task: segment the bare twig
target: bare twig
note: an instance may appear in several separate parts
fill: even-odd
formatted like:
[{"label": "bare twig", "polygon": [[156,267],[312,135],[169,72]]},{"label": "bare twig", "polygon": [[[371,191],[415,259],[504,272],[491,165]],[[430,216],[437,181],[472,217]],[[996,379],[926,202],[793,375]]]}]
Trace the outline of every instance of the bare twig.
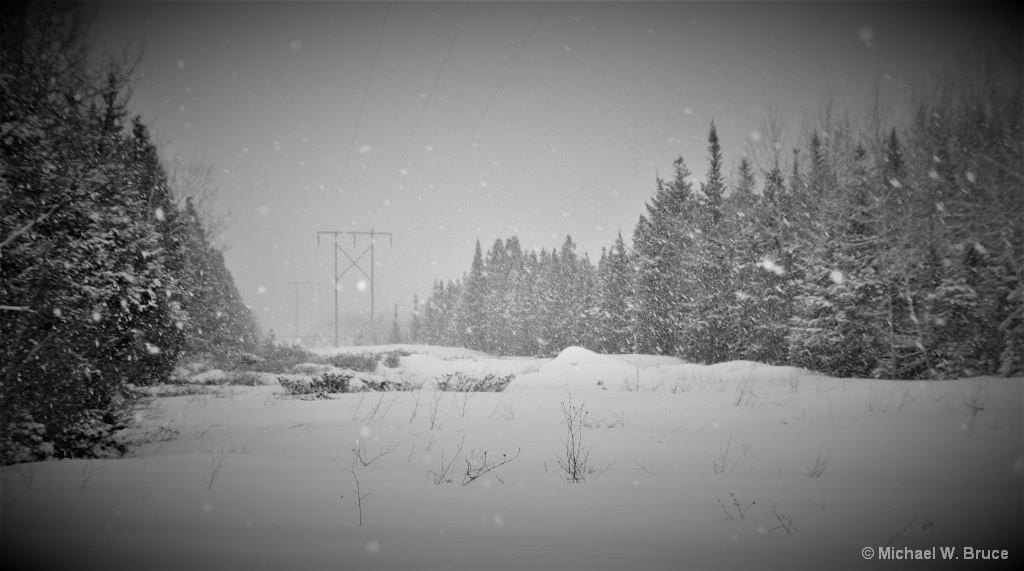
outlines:
[{"label": "bare twig", "polygon": [[389,442],[386,448],[380,448],[379,446],[378,454],[372,458],[369,459],[365,448],[365,442],[362,440],[357,440],[353,450],[356,459],[362,466],[367,467],[372,465],[377,460],[384,456],[393,452],[398,448],[398,444],[394,444],[393,442]]},{"label": "bare twig", "polygon": [[488,461],[486,451],[484,451],[481,458],[471,453],[471,458],[466,459],[467,468],[461,485],[465,486],[473,482],[482,476],[510,462],[518,457],[521,452],[520,448],[513,457],[509,457],[503,453],[501,462]]},{"label": "bare twig", "polygon": [[649,457],[646,464],[639,462],[634,458],[631,458],[636,465],[641,469],[649,474],[649,475],[654,476],[654,471],[653,462]]},{"label": "bare twig", "polygon": [[784,516],[777,512],[774,505],[770,513],[776,517],[780,524],[780,525],[769,531],[769,535],[777,529],[782,529],[791,535],[793,531],[799,531],[792,522],[790,517]]},{"label": "bare twig", "polygon": [[351,472],[356,483],[356,498],[355,502],[358,510],[358,520],[357,525],[361,527],[364,523],[362,505],[362,501],[371,494],[361,494],[360,483],[356,474],[355,468],[355,464],[353,461]]},{"label": "bare twig", "polygon": [[463,448],[464,444],[465,436],[463,436],[462,440],[458,446],[456,452],[449,463],[445,464],[444,459],[444,450],[442,450],[441,463],[441,471],[439,472],[430,471],[434,485],[439,485],[442,483],[452,483],[451,470]]},{"label": "bare twig", "polygon": [[213,483],[226,462],[226,458],[229,453],[222,451],[218,454],[215,455],[211,449],[211,473],[210,477],[207,481],[207,490],[211,489]]}]

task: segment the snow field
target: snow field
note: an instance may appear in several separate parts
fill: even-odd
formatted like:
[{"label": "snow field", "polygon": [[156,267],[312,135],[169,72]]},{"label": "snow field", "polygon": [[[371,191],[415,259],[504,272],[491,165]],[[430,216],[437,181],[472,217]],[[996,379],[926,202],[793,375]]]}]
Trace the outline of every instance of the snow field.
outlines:
[{"label": "snow field", "polygon": [[[329,400],[301,400],[283,395],[279,386],[218,386],[213,393],[158,398],[141,417],[150,440],[124,459],[59,461],[4,467],[0,526],[4,558],[45,568],[161,569],[165,568],[268,569],[493,569],[874,568],[884,564],[861,558],[862,546],[1008,548],[1013,558],[1024,529],[1022,379],[903,382],[833,378],[753,363],[729,363],[705,367],[650,356],[600,356],[572,347],[554,359],[501,359],[452,350],[404,357],[395,375],[427,381],[421,391],[340,394]],[[567,429],[561,403],[587,410],[582,436],[593,466],[608,470],[582,484],[566,483],[558,465]],[[433,392],[429,378],[456,371],[474,374],[518,374],[504,394]],[[468,460],[479,468],[484,450],[491,465],[514,458],[463,487]]]}]

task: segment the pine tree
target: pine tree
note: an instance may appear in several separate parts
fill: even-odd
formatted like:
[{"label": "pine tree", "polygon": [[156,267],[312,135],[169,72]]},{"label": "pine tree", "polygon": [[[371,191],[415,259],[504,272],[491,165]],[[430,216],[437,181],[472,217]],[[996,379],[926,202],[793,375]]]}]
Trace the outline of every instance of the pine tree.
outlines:
[{"label": "pine tree", "polygon": [[620,231],[614,244],[602,257],[598,267],[599,285],[599,305],[598,318],[594,323],[595,328],[602,336],[597,346],[604,353],[627,353],[633,350],[633,337],[631,327],[631,308],[633,301],[631,286],[634,278],[632,274],[632,264]]},{"label": "pine tree", "polygon": [[400,344],[404,342],[399,323],[398,314],[398,305],[395,303],[394,310],[393,322],[389,331],[388,340],[388,344]]},{"label": "pine tree", "polygon": [[[0,456],[2,463],[37,460],[50,456],[69,457],[116,453],[119,449],[111,434],[122,421],[118,404],[127,383],[152,383],[167,377],[181,342],[175,323],[180,314],[170,301],[177,291],[160,238],[166,224],[158,214],[170,208],[164,179],[144,130],[128,119],[129,64],[113,61],[104,69],[91,68],[94,59],[87,42],[88,24],[84,6],[72,3],[39,2],[8,5],[0,22],[0,74],[3,93],[0,102],[0,232],[0,339],[0,410],[6,422]],[[25,422],[43,425],[42,442],[20,440]]]},{"label": "pine tree", "polygon": [[708,150],[709,170],[701,191],[705,198],[698,210],[698,229],[689,248],[681,255],[678,275],[686,280],[679,283],[679,291],[687,291],[689,319],[679,321],[679,328],[684,339],[682,356],[694,362],[724,362],[736,350],[739,324],[730,319],[729,308],[735,303],[734,272],[736,268],[736,251],[724,219],[723,204],[724,183],[721,171],[722,155],[715,127],[712,122],[708,138]]},{"label": "pine tree", "polygon": [[412,304],[412,314],[410,324],[410,328],[409,339],[411,343],[420,344],[424,342],[423,331],[423,321],[421,317],[421,304],[418,295],[414,294]]},{"label": "pine tree", "polygon": [[722,171],[722,154],[716,128],[712,121],[708,138],[708,153],[709,167],[706,181],[701,184],[701,190],[705,200],[704,211],[708,220],[704,223],[709,227],[716,227],[721,221],[723,215],[722,211],[725,186]]},{"label": "pine tree", "polygon": [[812,246],[808,246],[801,262],[804,278],[799,283],[789,337],[791,358],[798,364],[832,374],[850,377],[864,377],[877,372],[883,337],[884,289],[875,270],[878,252],[877,217],[871,197],[871,178],[867,170],[866,153],[861,146],[855,150],[853,175],[844,193],[834,193],[823,187],[820,192],[833,197],[836,202],[826,201],[821,208],[823,219],[818,221],[820,239]]},{"label": "pine tree", "polygon": [[641,217],[635,229],[633,242],[636,255],[636,280],[634,287],[637,297],[635,331],[638,351],[653,354],[679,354],[683,349],[684,340],[680,330],[690,317],[688,293],[690,277],[680,274],[680,261],[684,252],[692,245],[697,206],[690,180],[691,174],[681,156],[674,162],[675,174],[673,182],[667,183],[658,178],[656,196],[646,205],[647,215]]},{"label": "pine tree", "polygon": [[476,350],[483,350],[486,342],[485,331],[485,303],[487,286],[483,256],[479,241],[477,240],[470,272],[464,280],[454,309],[453,320],[455,327],[452,340],[461,346]]}]

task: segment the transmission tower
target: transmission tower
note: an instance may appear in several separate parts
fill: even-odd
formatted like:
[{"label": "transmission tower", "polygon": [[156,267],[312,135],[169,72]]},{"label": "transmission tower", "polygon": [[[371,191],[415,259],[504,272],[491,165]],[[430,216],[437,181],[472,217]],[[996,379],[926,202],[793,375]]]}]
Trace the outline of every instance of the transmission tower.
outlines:
[{"label": "transmission tower", "polygon": [[295,294],[295,338],[298,338],[298,313],[299,309],[298,286],[303,285],[308,285],[310,288],[310,322],[312,326],[313,300],[313,286],[318,284],[321,282],[307,281],[290,281],[289,284],[293,286],[293,290]]},{"label": "transmission tower", "polygon": [[[378,232],[373,229],[369,231],[317,231],[317,237],[318,249],[320,244],[321,235],[333,235],[334,247],[334,302],[335,307],[334,316],[335,347],[339,347],[338,334],[338,282],[350,269],[355,268],[369,280],[370,288],[370,315],[371,333],[374,343],[376,343],[376,330],[373,326],[375,304],[374,293],[374,252],[375,240],[377,236],[387,236],[389,240],[389,247],[393,247],[392,233],[388,232]],[[344,235],[353,235],[353,248],[355,248],[358,236],[365,235],[370,236],[369,246],[354,258],[339,245],[338,237]],[[338,269],[338,255],[340,251],[350,262],[349,266],[339,274]],[[359,262],[368,251],[370,255],[369,274],[360,267]]]}]

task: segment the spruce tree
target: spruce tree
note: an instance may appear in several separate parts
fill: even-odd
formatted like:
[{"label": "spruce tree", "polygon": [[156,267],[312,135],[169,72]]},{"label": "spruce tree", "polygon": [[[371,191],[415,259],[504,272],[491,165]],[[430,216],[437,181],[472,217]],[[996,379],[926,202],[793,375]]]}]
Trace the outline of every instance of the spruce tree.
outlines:
[{"label": "spruce tree", "polygon": [[614,244],[607,252],[603,252],[598,268],[599,284],[599,304],[598,317],[593,324],[602,337],[596,345],[604,353],[627,353],[633,350],[633,337],[631,327],[631,308],[633,301],[631,286],[633,279],[631,261],[620,231]]},{"label": "spruce tree", "polygon": [[398,305],[395,303],[394,310],[393,322],[389,331],[388,340],[388,344],[400,344],[404,342],[398,318]]},{"label": "spruce tree", "polygon": [[641,217],[634,231],[633,243],[637,258],[636,281],[634,285],[637,297],[635,332],[638,352],[677,355],[683,350],[682,330],[690,316],[691,301],[688,297],[691,276],[682,275],[680,268],[681,258],[693,242],[697,211],[697,204],[690,179],[691,173],[680,156],[674,163],[674,178],[669,184],[657,178],[657,190],[651,201],[646,205],[647,215]]},{"label": "spruce tree", "polygon": [[424,343],[423,332],[423,320],[421,316],[422,309],[418,295],[414,294],[412,302],[412,314],[410,324],[409,342],[416,344]]}]

